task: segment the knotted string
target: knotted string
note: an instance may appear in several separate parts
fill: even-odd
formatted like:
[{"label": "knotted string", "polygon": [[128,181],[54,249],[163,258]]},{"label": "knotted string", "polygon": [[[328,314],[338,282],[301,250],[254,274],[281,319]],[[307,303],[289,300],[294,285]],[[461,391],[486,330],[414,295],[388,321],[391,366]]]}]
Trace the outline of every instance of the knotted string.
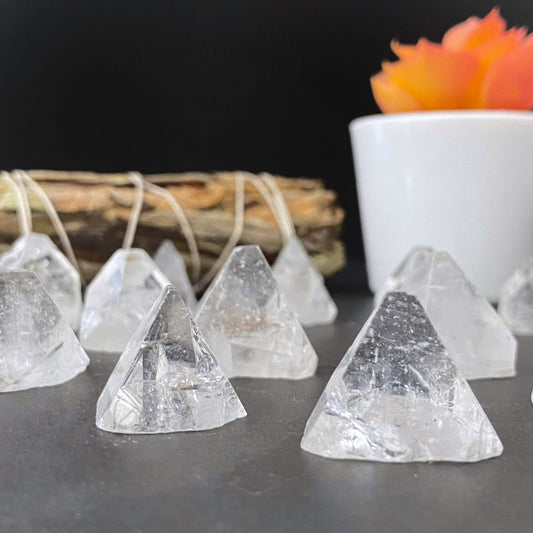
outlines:
[{"label": "knotted string", "polygon": [[194,286],[195,290],[199,291],[206,287],[213,278],[229,256],[235,246],[239,241],[242,234],[244,221],[244,185],[245,177],[242,172],[235,173],[235,207],[234,224],[232,232],[220,255],[208,271]]},{"label": "knotted string", "polygon": [[176,217],[186,240],[190,251],[192,268],[192,276],[195,281],[200,277],[200,269],[201,267],[200,256],[196,240],[190,224],[181,206],[171,193],[166,189],[148,181],[143,178],[145,190],[164,198]]},{"label": "knotted string", "polygon": [[25,193],[20,184],[13,180],[9,173],[2,170],[1,175],[4,181],[5,181],[15,194],[17,205],[17,217],[20,235],[28,235],[32,230],[32,225],[31,212],[26,194]]},{"label": "knotted string", "polygon": [[289,227],[286,222],[286,218],[284,213],[275,200],[274,200],[272,192],[266,186],[260,178],[250,173],[245,173],[246,179],[252,184],[262,197],[269,207],[274,217],[279,228],[283,245],[287,244],[292,235]]},{"label": "knotted string", "polygon": [[135,194],[126,231],[124,236],[122,248],[127,250],[131,249],[135,235],[143,205],[144,189],[144,181],[141,174],[137,172],[129,172],[128,177],[135,187]]},{"label": "knotted string", "polygon": [[283,219],[283,223],[285,230],[289,236],[289,239],[296,235],[295,227],[287,204],[283,194],[280,189],[275,180],[270,174],[264,173],[260,175],[260,179],[265,182],[271,192],[277,207]]},{"label": "knotted string", "polygon": [[69,238],[64,226],[53,204],[48,196],[41,186],[28,175],[25,171],[15,169],[14,174],[19,179],[19,183],[23,184],[33,190],[39,197],[59,239],[66,256],[80,274],[80,269]]}]

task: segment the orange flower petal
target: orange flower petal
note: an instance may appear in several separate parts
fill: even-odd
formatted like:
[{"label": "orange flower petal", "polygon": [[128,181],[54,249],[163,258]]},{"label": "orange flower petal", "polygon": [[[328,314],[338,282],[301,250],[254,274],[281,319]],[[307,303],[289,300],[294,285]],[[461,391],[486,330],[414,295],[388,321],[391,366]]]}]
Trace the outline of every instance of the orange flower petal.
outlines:
[{"label": "orange flower petal", "polygon": [[[466,52],[458,52],[445,49],[439,45],[424,41],[417,47],[417,51],[404,60],[393,63],[383,64],[383,70],[392,85],[397,86],[419,103],[422,109],[428,110],[443,109],[460,109],[471,107],[470,86],[480,71],[480,62],[473,54]],[[387,102],[384,107],[393,107],[393,102]]]},{"label": "orange flower petal", "polygon": [[487,68],[503,56],[512,52],[518,48],[522,43],[527,33],[526,28],[513,28],[501,35],[485,42],[479,46],[473,51],[481,60],[483,67]]},{"label": "orange flower petal", "polygon": [[465,21],[454,26],[447,31],[442,40],[442,45],[449,50],[462,51],[471,51],[481,45],[485,42],[503,33],[506,28],[506,22],[500,15],[498,8],[493,8],[485,18],[471,17]]},{"label": "orange flower petal", "polygon": [[410,95],[397,86],[391,83],[388,77],[383,71],[378,74],[372,76],[370,80],[373,93],[376,102],[383,113],[395,113],[422,110],[421,105]]},{"label": "orange flower petal", "polygon": [[416,45],[404,45],[400,43],[400,42],[396,40],[392,40],[390,46],[392,50],[397,57],[401,59],[405,59],[409,57],[416,52]]},{"label": "orange flower petal", "polygon": [[495,109],[507,109],[528,110],[533,108],[533,36],[529,36],[518,49],[500,58],[488,71],[481,89],[481,99],[484,107]]}]

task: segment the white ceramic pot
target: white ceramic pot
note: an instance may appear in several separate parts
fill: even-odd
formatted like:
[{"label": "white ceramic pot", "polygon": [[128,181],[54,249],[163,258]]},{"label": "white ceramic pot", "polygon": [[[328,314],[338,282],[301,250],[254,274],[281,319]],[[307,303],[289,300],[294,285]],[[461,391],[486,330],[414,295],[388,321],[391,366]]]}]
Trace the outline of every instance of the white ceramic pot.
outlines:
[{"label": "white ceramic pot", "polygon": [[528,257],[533,255],[533,114],[528,112],[486,111],[443,111],[369,116],[353,120],[350,127],[370,290],[376,291],[390,273],[414,245],[427,245],[450,252],[468,276],[489,299],[497,300],[499,288],[510,274]]}]

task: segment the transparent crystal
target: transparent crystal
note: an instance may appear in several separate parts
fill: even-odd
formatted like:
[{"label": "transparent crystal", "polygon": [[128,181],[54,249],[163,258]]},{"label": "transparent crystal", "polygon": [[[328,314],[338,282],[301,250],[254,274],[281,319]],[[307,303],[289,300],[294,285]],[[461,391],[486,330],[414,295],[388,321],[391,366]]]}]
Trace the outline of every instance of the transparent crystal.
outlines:
[{"label": "transparent crystal", "polygon": [[300,379],[313,375],[316,369],[318,358],[297,318],[286,302],[279,290],[271,268],[258,246],[249,245],[235,248],[215,280],[208,289],[199,304],[196,320],[207,341],[226,375],[255,377]]},{"label": "transparent crystal", "polygon": [[178,431],[197,431],[218,427],[247,415],[233,388],[213,356],[201,333],[193,320],[188,307],[174,287],[168,285],[130,341],[110,377],[98,401],[96,423],[100,429],[121,433],[160,433]]},{"label": "transparent crystal", "polygon": [[36,233],[31,233],[17,238],[9,250],[0,256],[0,270],[28,270],[33,272],[37,275],[71,327],[76,330],[79,324],[82,307],[80,276],[74,267],[47,235]]},{"label": "transparent crystal", "polygon": [[380,305],[371,316],[333,374],[308,421],[301,445],[303,449],[315,454],[338,459],[355,459],[392,462],[430,461],[448,461],[473,462],[500,455],[503,447],[496,433],[465,379],[461,376],[421,305],[415,297],[405,293],[391,292],[386,295]]},{"label": "transparent crystal", "polygon": [[154,303],[160,295],[162,290],[169,282],[147,253],[141,249],[135,248],[130,250],[119,249],[112,255],[89,285],[85,297],[85,305],[82,315],[80,329],[80,339],[84,347],[89,350],[107,352],[123,352],[130,338],[141,323]]},{"label": "transparent crystal", "polygon": [[460,371],[466,379],[473,379],[506,377],[515,375],[515,368],[517,345],[515,338],[492,306],[466,277],[447,252],[418,247],[412,251],[376,296],[378,303],[386,290],[400,290],[416,296],[420,301],[436,330],[454,359]]},{"label": "transparent crystal", "polygon": [[197,302],[194,291],[190,282],[184,262],[180,254],[174,245],[171,240],[164,240],[157,250],[154,256],[154,261],[168,279],[172,285],[174,285],[192,311],[195,310]]},{"label": "transparent crystal", "polygon": [[533,258],[531,258],[515,271],[509,279],[505,282],[500,291],[500,297],[498,311],[503,320],[515,333],[525,335],[533,335]]},{"label": "transparent crystal", "polygon": [[9,271],[0,273],[0,392],[14,391],[36,387],[52,386],[66,382],[85,370],[89,363],[89,359],[72,330],[37,276],[31,271]]},{"label": "transparent crystal", "polygon": [[290,306],[296,314],[302,325],[307,326],[330,324],[335,321],[338,310],[325,285],[323,277],[314,266],[301,242],[297,237],[292,237],[280,252],[273,266],[273,272],[279,287],[284,294]]}]

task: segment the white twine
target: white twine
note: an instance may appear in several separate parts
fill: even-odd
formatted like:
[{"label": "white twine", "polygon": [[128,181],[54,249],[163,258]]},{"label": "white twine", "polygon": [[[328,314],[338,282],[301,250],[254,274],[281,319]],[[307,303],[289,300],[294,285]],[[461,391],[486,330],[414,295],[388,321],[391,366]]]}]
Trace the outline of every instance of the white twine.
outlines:
[{"label": "white twine", "polygon": [[32,224],[31,213],[27,197],[25,191],[21,185],[13,179],[8,172],[2,170],[1,175],[4,180],[12,190],[15,193],[17,205],[17,217],[20,235],[28,235],[32,230]]},{"label": "white twine", "polygon": [[30,177],[25,171],[19,170],[15,170],[14,173],[20,180],[20,182],[32,189],[39,197],[52,224],[60,241],[66,256],[80,274],[80,269],[70,241],[70,240],[62,222],[54,206],[49,197],[39,184]]},{"label": "white twine", "polygon": [[123,241],[123,249],[129,250],[132,246],[139,220],[143,205],[144,189],[144,181],[142,175],[137,172],[129,172],[128,177],[135,187],[135,198],[134,198],[127,227]]},{"label": "white twine", "polygon": [[295,227],[284,196],[274,178],[270,174],[264,173],[259,176],[266,184],[273,196],[275,202],[283,218],[283,223],[286,231],[290,238],[296,235]]},{"label": "white twine", "polygon": [[255,188],[260,194],[269,207],[274,216],[280,232],[283,245],[287,244],[291,237],[292,236],[290,228],[287,224],[285,214],[276,201],[274,200],[272,192],[266,187],[261,178],[249,173],[245,173],[246,178]]},{"label": "white twine", "polygon": [[144,179],[144,189],[165,199],[176,217],[187,242],[191,256],[192,272],[193,280],[197,281],[200,276],[200,267],[201,269],[200,255],[195,237],[184,211],[178,202],[168,190]]},{"label": "white twine", "polygon": [[221,253],[209,270],[194,286],[195,290],[199,291],[206,287],[213,278],[229,256],[234,247],[239,241],[242,234],[244,222],[244,185],[245,177],[242,172],[235,173],[235,205],[234,226],[229,238]]}]

